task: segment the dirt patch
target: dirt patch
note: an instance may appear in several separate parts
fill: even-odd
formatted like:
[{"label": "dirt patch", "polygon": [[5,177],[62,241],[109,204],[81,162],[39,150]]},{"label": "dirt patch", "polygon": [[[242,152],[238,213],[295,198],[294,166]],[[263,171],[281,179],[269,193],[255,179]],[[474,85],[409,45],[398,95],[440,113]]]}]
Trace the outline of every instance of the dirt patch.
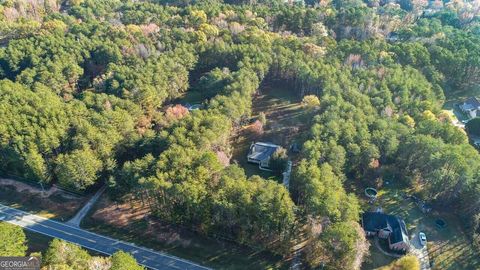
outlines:
[{"label": "dirt patch", "polygon": [[44,191],[42,189],[29,185],[25,183],[9,179],[0,178],[0,202],[7,205],[44,216],[45,217],[52,218],[64,221],[73,216],[86,200],[86,198],[67,193],[54,186]]},{"label": "dirt patch", "polygon": [[182,231],[177,228],[173,229],[170,225],[163,224],[150,216],[150,211],[148,206],[137,200],[123,203],[117,203],[113,202],[106,196],[102,196],[97,205],[96,210],[91,217],[94,220],[119,228],[125,228],[131,231],[135,231],[145,237],[168,244],[175,244],[185,247],[191,244],[191,232],[187,231]]},{"label": "dirt patch", "polygon": [[21,192],[26,192],[32,194],[38,194],[42,196],[43,197],[49,197],[55,194],[58,196],[65,197],[63,198],[75,200],[80,199],[80,197],[69,193],[67,193],[60,189],[55,185],[48,189],[42,190],[38,188],[29,185],[25,183],[14,180],[8,179],[0,178],[0,186],[11,185],[9,186],[14,186],[18,192],[23,193]]},{"label": "dirt patch", "polygon": [[204,236],[181,226],[167,224],[158,219],[151,216],[148,206],[137,200],[118,204],[110,200],[107,195],[103,195],[97,203],[94,211],[91,215],[86,217],[81,225],[89,230],[118,239],[150,248],[197,262],[215,269],[227,269],[231,270],[250,269],[288,269],[289,261],[281,257],[265,251],[261,251],[237,244],[223,239]]},{"label": "dirt patch", "polygon": [[136,202],[116,203],[109,200],[107,196],[102,196],[100,200],[98,201],[96,209],[97,209],[92,216],[93,219],[97,219],[102,221],[110,225],[118,227],[123,227],[127,226],[131,223],[135,222],[139,220],[145,219],[149,212],[148,207],[141,204],[141,202]]}]

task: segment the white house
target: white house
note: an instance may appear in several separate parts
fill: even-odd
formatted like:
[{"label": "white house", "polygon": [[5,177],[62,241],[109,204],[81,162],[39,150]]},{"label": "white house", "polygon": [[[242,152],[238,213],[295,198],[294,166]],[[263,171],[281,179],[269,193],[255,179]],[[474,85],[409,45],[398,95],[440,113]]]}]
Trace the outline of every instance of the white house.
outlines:
[{"label": "white house", "polygon": [[259,164],[259,168],[263,170],[266,170],[271,171],[269,167],[269,162],[271,157],[280,146],[274,144],[268,143],[259,142],[255,143],[252,143],[248,154],[247,157],[248,162]]},{"label": "white house", "polygon": [[480,116],[480,101],[475,97],[471,97],[466,100],[459,106],[462,111],[470,118],[474,118],[478,116]]}]

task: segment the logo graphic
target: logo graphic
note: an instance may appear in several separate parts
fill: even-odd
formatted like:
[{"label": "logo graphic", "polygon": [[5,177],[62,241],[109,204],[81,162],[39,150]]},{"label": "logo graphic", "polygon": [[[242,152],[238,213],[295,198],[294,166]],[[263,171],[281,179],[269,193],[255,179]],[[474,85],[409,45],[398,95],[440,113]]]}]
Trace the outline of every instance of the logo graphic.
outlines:
[{"label": "logo graphic", "polygon": [[32,257],[0,257],[0,270],[39,270],[40,268],[40,261],[38,258],[34,257],[30,256]]}]

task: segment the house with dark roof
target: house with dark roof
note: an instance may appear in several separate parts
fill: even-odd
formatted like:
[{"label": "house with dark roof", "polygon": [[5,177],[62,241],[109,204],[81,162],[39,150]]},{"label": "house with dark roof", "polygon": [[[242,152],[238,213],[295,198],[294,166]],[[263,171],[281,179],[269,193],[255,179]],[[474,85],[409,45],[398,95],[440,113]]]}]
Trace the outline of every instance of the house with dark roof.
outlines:
[{"label": "house with dark roof", "polygon": [[271,171],[270,167],[269,166],[269,162],[271,157],[280,146],[274,144],[268,143],[259,142],[255,143],[252,143],[248,154],[247,157],[248,162],[258,164],[260,169],[263,170]]},{"label": "house with dark roof", "polygon": [[389,247],[390,249],[400,251],[408,251],[410,248],[410,244],[405,222],[399,217],[379,212],[364,212],[362,215],[362,226],[364,229],[367,236],[377,236],[383,239],[388,239]]},{"label": "house with dark roof", "polygon": [[474,118],[480,116],[480,101],[475,97],[471,97],[466,100],[459,106],[462,111],[470,118]]}]

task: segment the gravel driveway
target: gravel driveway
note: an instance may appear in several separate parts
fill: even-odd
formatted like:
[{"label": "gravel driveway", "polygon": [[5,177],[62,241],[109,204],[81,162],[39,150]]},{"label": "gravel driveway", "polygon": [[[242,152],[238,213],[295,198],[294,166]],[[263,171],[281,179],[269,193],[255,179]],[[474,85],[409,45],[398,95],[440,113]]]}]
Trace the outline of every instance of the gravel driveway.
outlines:
[{"label": "gravel driveway", "polygon": [[[423,270],[431,270],[430,265],[427,246],[422,246],[419,240],[418,233],[417,231],[410,241],[411,243],[411,253],[419,258],[421,267],[420,269]],[[427,238],[428,240],[428,235]]]}]

